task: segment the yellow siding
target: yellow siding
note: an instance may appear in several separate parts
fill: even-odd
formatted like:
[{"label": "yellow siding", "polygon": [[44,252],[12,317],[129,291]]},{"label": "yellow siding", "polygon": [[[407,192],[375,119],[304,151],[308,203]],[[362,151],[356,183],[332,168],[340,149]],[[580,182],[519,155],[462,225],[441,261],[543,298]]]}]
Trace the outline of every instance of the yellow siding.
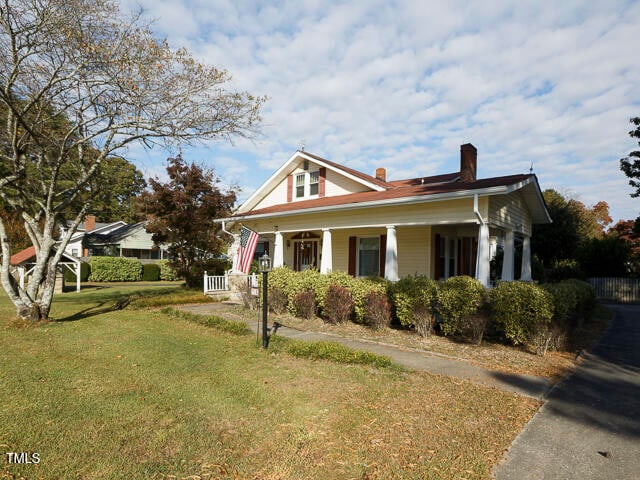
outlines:
[{"label": "yellow siding", "polygon": [[336,196],[359,192],[368,191],[371,189],[359,183],[347,178],[340,174],[331,170],[327,169],[325,188],[325,196]]},{"label": "yellow siding", "polygon": [[[417,274],[429,274],[431,267],[431,227],[427,226],[419,227],[400,227],[396,229],[398,245],[398,270],[401,277]],[[386,228],[365,228],[363,229],[346,229],[332,231],[332,248],[333,270],[348,271],[348,241],[350,236],[363,237],[379,236],[387,233]],[[292,233],[283,235],[284,263],[292,268],[294,264],[293,257],[294,246],[291,238],[296,234]],[[322,231],[310,231],[321,236]],[[318,250],[320,257],[321,249],[320,242]],[[287,248],[287,240],[291,242]],[[265,237],[271,241],[270,237]]]},{"label": "yellow siding", "polygon": [[293,231],[318,230],[322,228],[341,229],[357,226],[368,226],[383,227],[387,225],[406,226],[429,225],[451,225],[463,223],[476,223],[477,219],[473,212],[473,199],[463,199],[408,205],[382,206],[378,207],[328,212],[323,212],[284,216],[276,219],[243,220],[242,223],[255,230],[262,233],[273,232],[276,225],[281,232]]},{"label": "yellow siding", "polygon": [[259,202],[254,208],[259,209],[283,203],[286,203],[287,197],[287,182],[285,178],[285,181],[280,183]]},{"label": "yellow siding", "polygon": [[429,275],[431,268],[431,227],[427,226],[421,227],[400,227],[396,229],[398,246],[398,273],[401,278],[410,275],[420,274],[421,275]]},{"label": "yellow siding", "polygon": [[490,222],[499,226],[512,229],[527,235],[531,235],[531,227],[532,217],[520,192],[516,192],[506,195],[499,195],[491,197],[490,202]]}]

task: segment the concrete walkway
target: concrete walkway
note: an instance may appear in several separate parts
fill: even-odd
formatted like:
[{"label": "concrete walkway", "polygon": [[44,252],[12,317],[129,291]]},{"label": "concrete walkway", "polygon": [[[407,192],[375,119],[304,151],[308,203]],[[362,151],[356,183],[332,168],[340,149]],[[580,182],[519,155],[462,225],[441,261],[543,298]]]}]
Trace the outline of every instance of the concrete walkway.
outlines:
[{"label": "concrete walkway", "polygon": [[611,306],[617,314],[609,329],[591,353],[586,355],[574,374],[551,391],[547,397],[547,401],[516,439],[503,461],[494,471],[498,480],[557,479],[640,480],[640,306]]},{"label": "concrete walkway", "polygon": [[[512,374],[491,370],[448,357],[418,350],[361,339],[351,339],[332,334],[305,331],[284,327],[280,327],[277,331],[277,335],[290,338],[311,341],[327,341],[338,342],[355,349],[371,352],[389,357],[396,363],[411,369],[464,379],[475,383],[517,393],[526,396],[541,400],[550,388],[551,384],[548,379],[530,375]],[[211,303],[178,307],[184,310],[194,313],[206,315],[220,314],[212,310]],[[256,327],[256,320],[245,322],[253,328]]]}]

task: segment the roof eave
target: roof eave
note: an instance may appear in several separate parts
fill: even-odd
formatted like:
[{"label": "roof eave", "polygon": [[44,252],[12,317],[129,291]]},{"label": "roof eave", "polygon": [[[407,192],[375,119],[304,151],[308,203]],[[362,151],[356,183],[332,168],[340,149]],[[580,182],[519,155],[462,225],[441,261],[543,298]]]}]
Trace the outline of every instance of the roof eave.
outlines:
[{"label": "roof eave", "polygon": [[338,173],[346,177],[375,191],[385,191],[384,187],[374,184],[347,172],[339,169],[317,157],[308,155],[303,151],[298,150],[244,202],[238,207],[237,211],[242,212],[255,207],[258,203],[259,199],[275,188],[280,180],[290,173],[287,171],[289,167],[297,157],[301,157],[305,159],[320,165],[330,170]]},{"label": "roof eave", "polygon": [[372,208],[381,206],[404,205],[423,203],[453,199],[470,198],[474,195],[481,195],[483,196],[510,193],[507,190],[509,186],[499,186],[480,189],[470,189],[437,194],[423,195],[390,199],[378,200],[336,205],[332,206],[324,206],[261,214],[235,216],[213,220],[218,223],[225,221],[228,222],[287,216],[320,212],[349,210],[365,208]]}]

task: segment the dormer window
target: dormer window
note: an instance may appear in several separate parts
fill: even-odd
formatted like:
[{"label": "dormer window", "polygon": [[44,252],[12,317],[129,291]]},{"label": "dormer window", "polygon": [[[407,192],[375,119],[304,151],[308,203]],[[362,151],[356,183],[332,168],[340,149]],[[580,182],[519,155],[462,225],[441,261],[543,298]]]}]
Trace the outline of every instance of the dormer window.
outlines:
[{"label": "dormer window", "polygon": [[299,199],[307,197],[314,197],[319,195],[319,171],[315,171],[313,172],[309,172],[299,173],[295,175],[295,198]]},{"label": "dormer window", "polygon": [[316,172],[311,172],[309,175],[310,180],[309,181],[309,195],[311,196],[318,195],[319,185],[319,171],[314,171]]},{"label": "dormer window", "polygon": [[304,197],[305,193],[305,180],[306,174],[302,173],[296,175],[296,198],[300,198]]}]

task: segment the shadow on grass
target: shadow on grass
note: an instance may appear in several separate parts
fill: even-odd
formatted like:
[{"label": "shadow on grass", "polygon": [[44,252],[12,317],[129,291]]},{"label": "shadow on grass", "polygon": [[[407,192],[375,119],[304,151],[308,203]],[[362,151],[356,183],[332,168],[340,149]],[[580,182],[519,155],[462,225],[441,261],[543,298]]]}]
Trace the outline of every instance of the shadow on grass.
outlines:
[{"label": "shadow on grass", "polygon": [[120,295],[120,298],[113,303],[108,305],[108,301],[104,301],[100,302],[96,305],[86,308],[66,317],[56,319],[57,322],[64,322],[75,321],[119,310],[126,308],[131,303],[131,297],[128,295]]}]

